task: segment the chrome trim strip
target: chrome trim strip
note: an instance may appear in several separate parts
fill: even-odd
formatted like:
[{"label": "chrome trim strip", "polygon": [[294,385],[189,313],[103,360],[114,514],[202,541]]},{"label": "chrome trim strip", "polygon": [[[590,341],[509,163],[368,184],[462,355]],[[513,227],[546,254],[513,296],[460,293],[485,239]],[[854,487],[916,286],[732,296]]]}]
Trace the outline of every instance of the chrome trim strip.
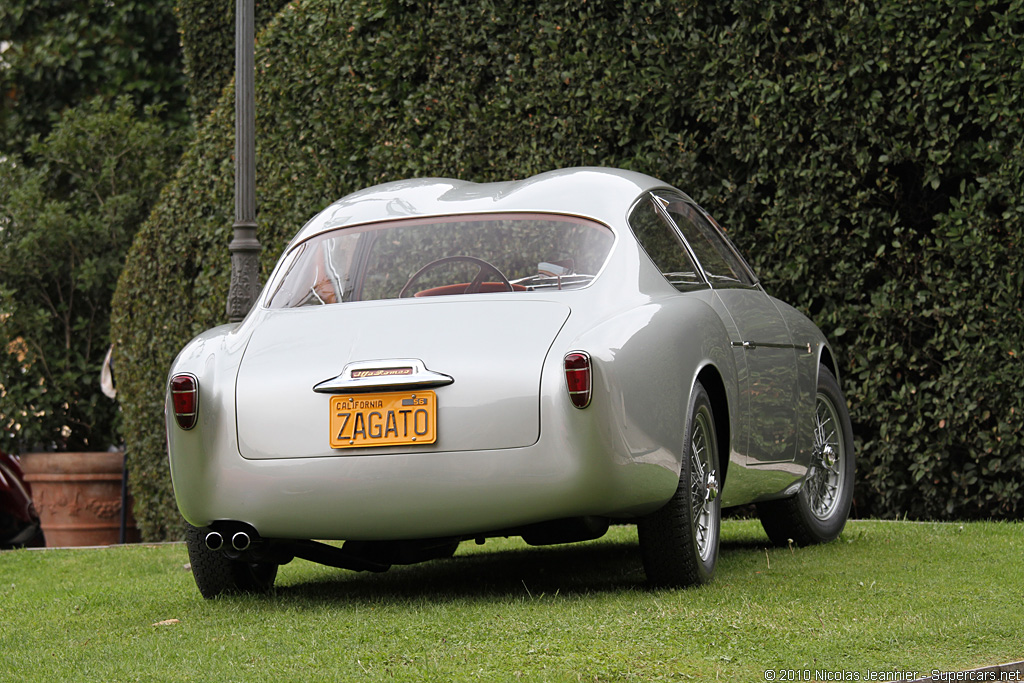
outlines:
[{"label": "chrome trim strip", "polygon": [[754,350],[759,347],[767,348],[788,349],[793,349],[808,353],[813,353],[812,346],[810,343],[800,344],[788,344],[770,343],[747,341],[731,341],[731,347],[740,347],[749,350]]},{"label": "chrome trim strip", "polygon": [[339,375],[316,384],[312,390],[318,393],[333,394],[367,392],[385,389],[405,389],[439,387],[454,383],[454,378],[448,375],[428,370],[422,361],[417,359],[383,359],[368,361],[357,361],[348,363]]}]

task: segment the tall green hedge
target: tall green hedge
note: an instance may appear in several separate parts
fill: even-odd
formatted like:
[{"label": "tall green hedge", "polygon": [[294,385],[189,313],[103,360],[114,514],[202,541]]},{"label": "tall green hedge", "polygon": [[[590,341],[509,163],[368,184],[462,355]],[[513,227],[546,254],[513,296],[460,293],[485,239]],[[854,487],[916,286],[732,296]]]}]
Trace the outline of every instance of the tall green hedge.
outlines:
[{"label": "tall green hedge", "polygon": [[[189,104],[194,119],[201,121],[216,105],[221,93],[234,74],[234,48],[236,0],[176,0],[174,10],[180,34],[185,73],[188,78]],[[268,23],[289,0],[254,0],[255,14],[255,24],[258,30]]]},{"label": "tall green hedge", "polygon": [[[518,178],[556,167],[605,164],[647,172],[686,189],[725,224],[773,293],[805,310],[836,343],[860,452],[855,513],[920,517],[1020,517],[1024,462],[1020,425],[1024,399],[1021,239],[1024,231],[1022,94],[1024,87],[1023,2],[906,0],[700,3],[616,0],[455,1],[299,0],[286,6],[259,39],[257,48],[258,212],[264,278],[288,238],[311,215],[342,194],[374,183],[411,176],[450,176],[479,181]],[[161,420],[165,374],[174,354],[194,333],[224,320],[232,218],[232,95],[230,87],[202,129],[131,253],[114,301],[125,428],[141,527],[150,539],[170,535],[178,528],[167,473]]]}]

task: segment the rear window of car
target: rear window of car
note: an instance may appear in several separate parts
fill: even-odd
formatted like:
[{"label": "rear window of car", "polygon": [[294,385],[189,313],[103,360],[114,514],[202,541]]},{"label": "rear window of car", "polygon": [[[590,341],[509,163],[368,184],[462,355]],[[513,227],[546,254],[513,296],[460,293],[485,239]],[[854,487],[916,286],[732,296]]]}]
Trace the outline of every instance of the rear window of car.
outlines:
[{"label": "rear window of car", "polygon": [[273,309],[370,300],[506,292],[566,290],[586,287],[599,274],[614,242],[614,233],[604,225],[579,217],[545,214],[519,213],[398,220],[324,232],[296,246],[288,255],[267,304]]}]

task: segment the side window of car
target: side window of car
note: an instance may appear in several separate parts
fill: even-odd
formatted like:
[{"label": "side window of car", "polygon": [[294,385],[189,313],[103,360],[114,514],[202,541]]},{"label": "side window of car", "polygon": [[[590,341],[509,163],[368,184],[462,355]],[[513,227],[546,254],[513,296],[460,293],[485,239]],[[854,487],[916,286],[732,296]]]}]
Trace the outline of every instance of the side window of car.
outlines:
[{"label": "side window of car", "polygon": [[658,198],[685,238],[713,285],[718,286],[743,285],[751,287],[755,282],[752,272],[725,236],[705,216],[694,204],[679,197],[665,195]]},{"label": "side window of car", "polygon": [[637,203],[629,217],[629,224],[638,241],[651,259],[669,282],[681,291],[688,291],[707,286],[677,233],[664,219],[656,207],[653,198],[648,196]]}]

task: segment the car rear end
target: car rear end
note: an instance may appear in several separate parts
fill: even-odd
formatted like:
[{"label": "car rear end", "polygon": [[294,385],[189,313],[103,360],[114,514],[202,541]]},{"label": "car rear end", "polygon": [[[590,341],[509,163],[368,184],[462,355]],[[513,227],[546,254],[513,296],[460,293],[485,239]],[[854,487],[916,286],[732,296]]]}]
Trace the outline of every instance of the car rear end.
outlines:
[{"label": "car rear end", "polygon": [[571,346],[589,316],[615,291],[592,287],[612,254],[616,234],[607,226],[583,217],[545,213],[489,213],[382,221],[324,231],[292,246],[269,284],[261,308],[237,329],[224,328],[200,337],[182,352],[171,374],[197,388],[168,401],[168,433],[175,492],[183,515],[198,527],[219,520],[242,520],[264,537],[363,540],[414,539],[482,534],[604,510],[615,467],[599,412],[586,410],[593,377],[587,353]]}]

